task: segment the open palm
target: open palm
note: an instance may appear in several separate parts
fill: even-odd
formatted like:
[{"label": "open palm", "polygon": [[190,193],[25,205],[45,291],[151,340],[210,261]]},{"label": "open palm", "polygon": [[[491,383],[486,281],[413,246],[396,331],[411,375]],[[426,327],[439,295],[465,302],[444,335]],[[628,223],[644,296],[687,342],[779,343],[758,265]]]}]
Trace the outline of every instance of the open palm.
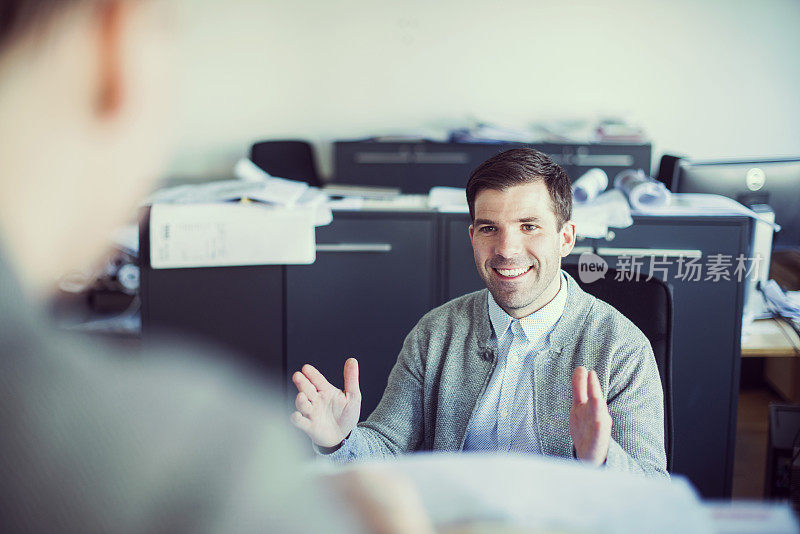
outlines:
[{"label": "open palm", "polygon": [[345,391],[343,391],[330,384],[318,370],[309,364],[304,365],[301,371],[293,373],[292,380],[298,390],[295,402],[296,411],[290,417],[291,422],[306,433],[317,446],[333,447],[341,443],[348,435],[358,422],[360,414],[361,396],[358,380],[358,362],[352,357],[345,362],[344,371]]},{"label": "open palm", "polygon": [[569,420],[570,432],[578,458],[598,466],[605,461],[608,453],[611,436],[612,420],[601,387],[596,371],[587,372],[586,367],[580,366],[575,369],[572,379],[573,399]]}]

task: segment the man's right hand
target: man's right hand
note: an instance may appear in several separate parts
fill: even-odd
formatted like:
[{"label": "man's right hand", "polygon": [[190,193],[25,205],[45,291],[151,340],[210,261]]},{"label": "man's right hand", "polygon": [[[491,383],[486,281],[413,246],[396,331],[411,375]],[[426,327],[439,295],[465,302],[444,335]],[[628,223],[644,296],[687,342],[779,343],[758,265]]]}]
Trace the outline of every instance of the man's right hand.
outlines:
[{"label": "man's right hand", "polygon": [[319,371],[309,364],[304,365],[300,372],[293,373],[292,380],[299,392],[295,401],[296,410],[290,417],[292,424],[305,432],[316,445],[323,447],[334,447],[340,444],[358,423],[360,413],[361,399],[358,378],[358,361],[350,357],[344,364],[344,391],[332,386]]}]

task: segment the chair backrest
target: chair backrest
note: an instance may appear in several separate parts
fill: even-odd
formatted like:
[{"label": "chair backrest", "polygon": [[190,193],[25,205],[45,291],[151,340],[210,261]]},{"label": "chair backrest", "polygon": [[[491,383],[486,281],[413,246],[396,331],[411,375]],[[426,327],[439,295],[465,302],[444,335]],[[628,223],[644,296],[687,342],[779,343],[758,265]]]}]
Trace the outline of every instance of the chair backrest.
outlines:
[{"label": "chair backrest", "polygon": [[638,327],[650,341],[658,368],[664,394],[665,440],[665,447],[667,458],[667,469],[671,471],[672,465],[673,435],[671,378],[672,372],[671,354],[672,344],[672,293],[669,285],[655,278],[632,280],[624,280],[615,269],[609,269],[603,278],[589,283],[582,282],[578,272],[578,266],[562,264],[562,268],[576,280],[583,290],[614,307]]},{"label": "chair backrest", "polygon": [[302,181],[318,188],[322,185],[318,175],[314,161],[313,149],[308,142],[297,140],[272,140],[255,143],[251,148],[250,157],[252,162],[272,176]]},{"label": "chair backrest", "polygon": [[683,157],[674,155],[664,154],[661,158],[656,176],[657,180],[665,184],[665,185],[670,191],[674,191],[673,187],[675,180],[678,163]]}]

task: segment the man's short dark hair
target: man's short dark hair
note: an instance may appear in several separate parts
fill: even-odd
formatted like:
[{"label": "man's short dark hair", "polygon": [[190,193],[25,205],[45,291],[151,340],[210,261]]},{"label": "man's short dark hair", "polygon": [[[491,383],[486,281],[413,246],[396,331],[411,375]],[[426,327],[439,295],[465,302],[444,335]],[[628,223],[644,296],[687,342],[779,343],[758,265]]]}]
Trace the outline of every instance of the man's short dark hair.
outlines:
[{"label": "man's short dark hair", "polygon": [[467,185],[466,193],[471,219],[475,219],[475,199],[480,190],[491,189],[501,191],[513,186],[543,181],[548,191],[559,230],[572,217],[572,198],[571,181],[567,173],[546,154],[531,148],[514,148],[500,153],[488,159],[471,172]]},{"label": "man's short dark hair", "polygon": [[62,11],[67,7],[84,0],[1,0],[0,5],[0,52],[2,52],[16,40],[24,36],[36,26],[45,25],[58,12]]}]

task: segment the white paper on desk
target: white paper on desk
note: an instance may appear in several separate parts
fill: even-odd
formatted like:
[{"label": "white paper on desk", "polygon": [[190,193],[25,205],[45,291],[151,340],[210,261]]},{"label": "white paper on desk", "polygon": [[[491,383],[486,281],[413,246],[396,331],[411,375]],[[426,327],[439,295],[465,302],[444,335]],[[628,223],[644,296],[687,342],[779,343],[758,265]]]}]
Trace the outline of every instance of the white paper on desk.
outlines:
[{"label": "white paper on desk", "polygon": [[313,208],[270,208],[257,204],[228,203],[224,204],[159,204],[152,207],[150,217],[150,241],[151,265],[153,269],[278,264],[309,264],[315,262],[315,232]]},{"label": "white paper on desk", "polygon": [[331,210],[354,211],[363,209],[365,201],[364,198],[358,197],[346,197],[339,199],[330,199],[327,201],[327,205]]},{"label": "white paper on desk", "polygon": [[162,189],[154,192],[143,204],[180,203],[209,203],[226,201],[248,197],[262,189],[264,184],[257,182],[253,182],[242,180],[222,180],[198,184],[188,184]]},{"label": "white paper on desk", "polygon": [[787,502],[780,503],[760,502],[741,502],[718,501],[704,503],[703,508],[709,516],[713,525],[715,534],[800,534],[800,528],[790,506]]},{"label": "white paper on desk", "polygon": [[780,230],[781,226],[763,218],[757,213],[733,199],[720,195],[697,193],[675,193],[670,196],[668,203],[658,206],[640,206],[633,212],[643,214],[668,216],[719,215],[744,215],[769,225],[776,231]]},{"label": "white paper on desk", "polygon": [[548,531],[573,532],[672,534],[678,532],[713,533],[708,517],[701,508],[696,493],[682,477],[675,477],[672,481],[648,479],[640,475],[594,468],[561,459],[532,456],[499,455],[472,453],[419,453],[381,464],[367,463],[344,469],[376,468],[389,470],[408,478],[417,489],[434,525],[440,527],[465,523],[492,522]]},{"label": "white paper on desk", "polygon": [[576,234],[581,237],[596,238],[605,237],[610,228],[625,228],[633,224],[630,207],[625,197],[620,191],[613,189],[607,191],[588,203],[574,205],[572,220],[576,226]]},{"label": "white paper on desk", "polygon": [[466,189],[460,188],[437,186],[432,188],[429,192],[428,199],[428,206],[441,212],[452,213],[468,213],[469,210],[466,198]]},{"label": "white paper on desk", "polygon": [[244,181],[257,183],[263,185],[247,196],[252,199],[287,206],[291,206],[295,204],[309,187],[307,183],[272,176],[264,171],[247,158],[241,158],[235,166],[234,172],[237,177]]},{"label": "white paper on desk", "polygon": [[296,206],[307,207],[314,209],[314,222],[315,226],[322,226],[330,224],[333,219],[331,208],[327,204],[328,196],[318,188],[314,187],[308,187],[296,202]]}]

